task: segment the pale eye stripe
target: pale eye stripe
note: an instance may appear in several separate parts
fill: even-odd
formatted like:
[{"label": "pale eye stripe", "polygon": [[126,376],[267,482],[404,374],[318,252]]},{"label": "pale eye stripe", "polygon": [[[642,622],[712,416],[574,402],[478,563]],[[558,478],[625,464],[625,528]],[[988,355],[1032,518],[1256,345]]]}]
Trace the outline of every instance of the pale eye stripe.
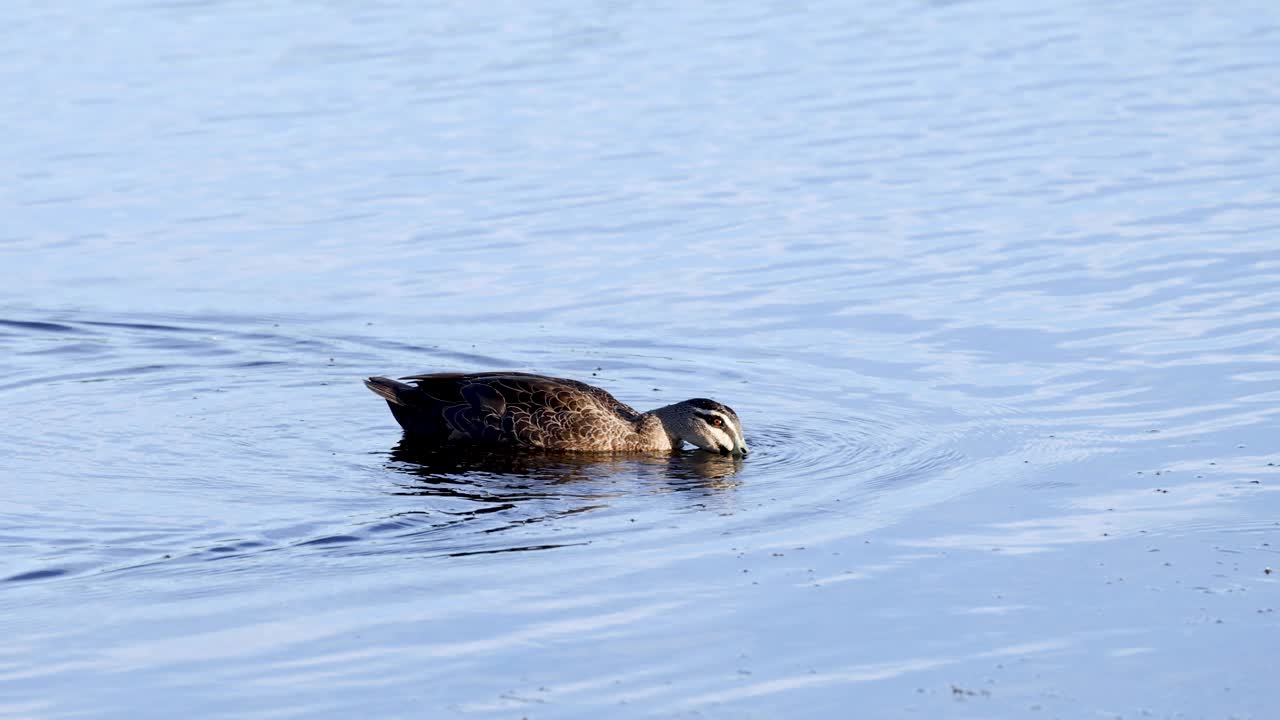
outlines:
[{"label": "pale eye stripe", "polygon": [[712,436],[716,438],[718,442],[724,443],[730,450],[736,443],[733,434],[721,425],[721,427],[711,426],[709,430]]}]

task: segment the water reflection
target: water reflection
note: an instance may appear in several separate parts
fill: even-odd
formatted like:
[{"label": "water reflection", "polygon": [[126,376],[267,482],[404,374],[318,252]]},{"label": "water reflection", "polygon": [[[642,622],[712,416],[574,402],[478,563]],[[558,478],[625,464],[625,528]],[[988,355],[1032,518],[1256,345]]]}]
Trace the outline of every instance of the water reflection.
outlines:
[{"label": "water reflection", "polygon": [[737,484],[730,480],[742,467],[742,459],[699,451],[664,454],[609,454],[524,451],[516,452],[470,447],[451,447],[418,443],[405,436],[391,451],[388,467],[412,476],[413,482],[404,486],[397,494],[445,494],[458,497],[472,497],[478,492],[485,496],[495,487],[506,486],[520,491],[517,495],[540,497],[567,493],[593,492],[590,488],[612,483],[622,478],[664,482],[672,490],[731,487]]},{"label": "water reflection", "polygon": [[[695,511],[725,507],[724,494],[740,484],[734,477],[744,464],[741,459],[698,451],[669,454],[594,454],[551,452],[514,452],[489,449],[427,445],[404,438],[390,452],[387,467],[406,476],[390,494],[420,498],[413,508],[388,517],[375,531],[391,531],[396,538],[424,540],[439,554],[455,556],[531,550],[586,544],[621,527],[614,515],[626,512],[630,528],[647,525],[655,508],[627,502],[646,496],[680,493],[682,508]],[[404,547],[421,546],[412,540]],[[586,522],[587,515],[598,522]]]}]

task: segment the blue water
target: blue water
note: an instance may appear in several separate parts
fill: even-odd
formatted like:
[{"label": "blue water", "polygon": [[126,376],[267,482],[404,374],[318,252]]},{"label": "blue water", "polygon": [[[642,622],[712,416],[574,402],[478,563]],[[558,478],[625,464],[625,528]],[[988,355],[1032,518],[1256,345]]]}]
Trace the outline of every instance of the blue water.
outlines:
[{"label": "blue water", "polygon": [[[1271,3],[1075,3],[1054,7],[999,2],[943,2],[665,5],[157,2],[20,3],[7,9],[0,47],[0,565],[0,717],[641,717],[1274,718],[1280,617],[1280,11]],[[702,395],[736,408],[755,452],[743,462],[708,456],[452,460],[405,446],[384,404],[360,385],[365,375],[481,369],[527,370],[595,382],[641,409]]]}]

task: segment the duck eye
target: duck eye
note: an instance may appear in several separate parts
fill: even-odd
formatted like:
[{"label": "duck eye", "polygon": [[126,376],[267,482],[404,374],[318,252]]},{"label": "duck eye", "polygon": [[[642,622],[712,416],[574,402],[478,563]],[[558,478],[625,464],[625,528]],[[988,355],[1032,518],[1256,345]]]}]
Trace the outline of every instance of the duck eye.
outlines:
[{"label": "duck eye", "polygon": [[711,421],[712,425],[713,425],[718,427],[722,425],[723,425],[723,421],[719,418],[715,418]]}]

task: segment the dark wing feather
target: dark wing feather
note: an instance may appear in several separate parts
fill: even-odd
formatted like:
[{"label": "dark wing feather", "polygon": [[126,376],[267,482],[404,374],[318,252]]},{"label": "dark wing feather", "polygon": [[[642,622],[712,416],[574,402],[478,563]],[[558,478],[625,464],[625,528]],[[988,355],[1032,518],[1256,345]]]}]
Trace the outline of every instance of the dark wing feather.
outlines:
[{"label": "dark wing feather", "polygon": [[402,379],[413,383],[420,392],[411,408],[413,412],[434,415],[451,431],[446,435],[486,443],[499,443],[542,448],[563,448],[579,446],[589,442],[602,424],[615,424],[620,420],[633,421],[640,414],[604,390],[577,381],[515,372],[470,373],[440,373],[409,376]]}]

